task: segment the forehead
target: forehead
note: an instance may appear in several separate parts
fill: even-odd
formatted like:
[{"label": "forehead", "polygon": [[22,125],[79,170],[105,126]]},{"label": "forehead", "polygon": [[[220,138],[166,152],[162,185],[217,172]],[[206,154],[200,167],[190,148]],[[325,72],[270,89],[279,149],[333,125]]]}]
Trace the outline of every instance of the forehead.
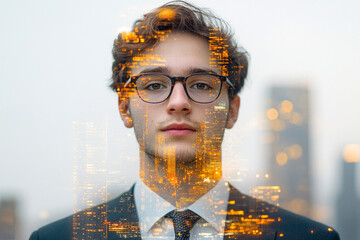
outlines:
[{"label": "forehead", "polygon": [[163,72],[164,73],[175,76],[183,76],[189,74],[192,69],[202,69],[205,71],[212,71],[218,74],[218,66],[210,61],[211,56],[207,39],[188,33],[172,33],[163,39],[161,39],[152,49],[147,49],[140,54],[134,56],[131,65],[132,75],[136,75],[145,72],[150,72],[154,70]]}]

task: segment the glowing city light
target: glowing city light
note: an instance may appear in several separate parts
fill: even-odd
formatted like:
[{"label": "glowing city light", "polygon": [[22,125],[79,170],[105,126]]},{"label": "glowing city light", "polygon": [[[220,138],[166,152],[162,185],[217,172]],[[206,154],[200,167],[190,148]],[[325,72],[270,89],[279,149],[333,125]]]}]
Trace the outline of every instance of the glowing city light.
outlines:
[{"label": "glowing city light", "polygon": [[285,113],[290,113],[293,109],[293,103],[287,100],[285,100],[281,103],[281,107],[282,111],[287,112]]},{"label": "glowing city light", "polygon": [[343,151],[343,156],[345,161],[348,162],[358,162],[360,158],[360,145],[354,144],[350,144],[346,146],[345,147]]},{"label": "glowing city light", "polygon": [[267,112],[267,116],[269,120],[275,120],[277,119],[279,114],[278,115],[278,111],[274,108],[270,108]]},{"label": "glowing city light", "polygon": [[288,155],[290,159],[297,159],[301,157],[302,155],[302,147],[300,145],[296,144],[292,145],[287,149],[287,151]]},{"label": "glowing city light", "polygon": [[287,154],[283,152],[279,152],[276,156],[276,161],[278,165],[282,166],[286,164],[288,160],[288,158]]}]

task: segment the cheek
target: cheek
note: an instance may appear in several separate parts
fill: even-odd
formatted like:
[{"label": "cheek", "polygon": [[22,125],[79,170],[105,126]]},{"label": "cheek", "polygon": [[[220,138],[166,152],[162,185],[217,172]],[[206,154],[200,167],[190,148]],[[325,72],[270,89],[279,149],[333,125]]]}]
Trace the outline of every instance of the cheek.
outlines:
[{"label": "cheek", "polygon": [[210,109],[206,112],[206,123],[210,125],[214,128],[223,128],[224,124],[226,124],[226,122],[228,114],[228,106],[224,103],[220,102],[220,104],[217,104],[215,105]]},{"label": "cheek", "polygon": [[130,111],[134,127],[135,134],[137,139],[140,144],[142,143],[144,138],[144,134],[146,134],[147,118],[145,117],[146,115],[147,110],[145,106],[137,99],[131,99]]},{"label": "cheek", "polygon": [[131,105],[131,113],[133,120],[134,125],[135,133],[138,139],[143,139],[147,137],[151,137],[155,131],[157,126],[156,127],[157,119],[161,116],[160,112],[153,108],[150,109],[148,104],[145,103],[140,100],[136,101],[132,101],[135,103]]},{"label": "cheek", "polygon": [[213,103],[209,106],[198,111],[200,117],[199,122],[200,122],[204,132],[206,136],[211,135],[214,133],[218,134],[223,132],[227,122],[228,114],[228,102],[219,100]]},{"label": "cheek", "polygon": [[212,109],[212,113],[214,117],[214,121],[215,121],[222,126],[223,126],[223,123],[226,123],[229,111],[229,101],[228,96],[226,90],[223,89],[222,93],[221,94],[217,100],[215,101]]}]

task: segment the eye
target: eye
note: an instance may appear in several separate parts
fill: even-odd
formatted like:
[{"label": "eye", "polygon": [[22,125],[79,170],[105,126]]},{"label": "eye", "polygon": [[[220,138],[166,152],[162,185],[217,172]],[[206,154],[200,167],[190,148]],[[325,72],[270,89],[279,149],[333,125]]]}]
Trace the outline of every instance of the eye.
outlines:
[{"label": "eye", "polygon": [[152,84],[148,84],[146,87],[146,89],[153,91],[158,90],[160,90],[165,88],[167,87],[160,83],[150,83]]},{"label": "eye", "polygon": [[208,85],[209,84],[204,83],[196,83],[192,85],[191,88],[201,90],[208,90],[212,88]]}]

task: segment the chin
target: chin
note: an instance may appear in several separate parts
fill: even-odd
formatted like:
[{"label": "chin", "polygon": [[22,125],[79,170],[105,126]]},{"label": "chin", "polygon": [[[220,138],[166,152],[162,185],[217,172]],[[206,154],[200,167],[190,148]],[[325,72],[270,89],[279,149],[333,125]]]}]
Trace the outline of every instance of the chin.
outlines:
[{"label": "chin", "polygon": [[176,163],[179,164],[191,165],[195,163],[196,161],[196,157],[195,153],[185,152],[178,152],[180,153],[176,153],[175,158]]},{"label": "chin", "polygon": [[158,148],[154,155],[161,159],[164,159],[166,163],[172,160],[177,164],[191,164],[196,162],[196,150],[192,145],[188,146],[187,144],[183,144],[179,145],[172,144],[170,145],[162,146]]}]

